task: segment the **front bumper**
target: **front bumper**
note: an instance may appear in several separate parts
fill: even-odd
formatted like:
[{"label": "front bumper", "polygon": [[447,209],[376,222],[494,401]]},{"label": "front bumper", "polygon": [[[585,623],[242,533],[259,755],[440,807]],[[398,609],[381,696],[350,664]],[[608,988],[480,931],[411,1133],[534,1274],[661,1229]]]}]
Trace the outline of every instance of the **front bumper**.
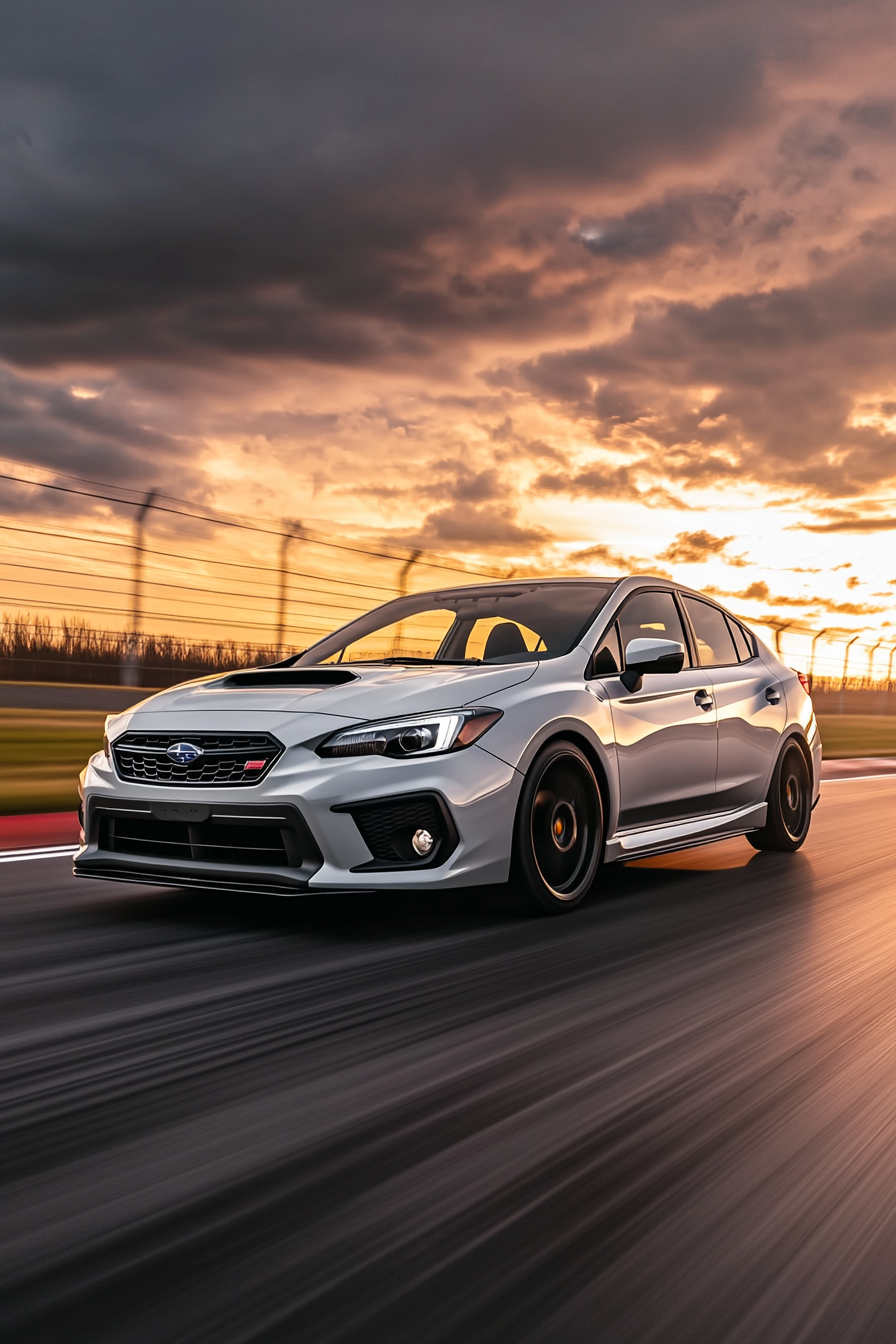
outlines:
[{"label": "front bumper", "polygon": [[164,885],[225,889],[236,892],[294,895],[307,891],[309,879],[321,864],[321,855],[298,809],[292,804],[242,806],[218,804],[108,798],[86,795],[83,825],[84,844],[74,860],[74,875]]},{"label": "front bumper", "polygon": [[[507,881],[509,870],[513,822],[522,778],[514,769],[474,745],[464,751],[416,761],[375,758],[323,760],[302,745],[289,748],[269,776],[252,788],[178,788],[123,782],[101,753],[92,758],[84,776],[84,843],[74,859],[74,872],[78,876],[144,883],[281,895],[321,892],[361,892],[405,887],[443,889]],[[365,843],[364,806],[428,796],[445,817],[450,839],[433,858],[389,865]],[[115,829],[128,838],[126,847],[148,852],[120,852]],[[247,852],[253,845],[267,853],[261,862]],[[141,846],[139,836],[163,837]]]}]

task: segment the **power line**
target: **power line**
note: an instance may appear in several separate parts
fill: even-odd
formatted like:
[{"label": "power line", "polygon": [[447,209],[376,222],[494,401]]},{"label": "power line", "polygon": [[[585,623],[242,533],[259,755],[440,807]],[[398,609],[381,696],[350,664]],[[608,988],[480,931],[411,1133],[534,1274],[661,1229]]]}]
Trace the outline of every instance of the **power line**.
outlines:
[{"label": "power line", "polygon": [[[220,627],[221,621],[191,616],[178,616],[169,612],[145,611],[145,615],[150,618],[188,624],[193,623]],[[110,607],[88,604],[77,604],[77,611],[90,612],[100,614],[123,616],[123,607]],[[236,620],[231,623],[238,629],[256,629],[270,631],[270,623],[253,622],[246,620]],[[49,601],[41,601],[41,607],[54,610],[72,611],[72,604]],[[311,631],[310,623],[299,625],[291,621],[286,626],[292,632]],[[324,623],[318,633],[322,635],[332,631],[332,625]],[[310,617],[310,621],[321,620],[317,617]]]},{"label": "power line", "polygon": [[[9,569],[23,569],[60,575],[70,578],[102,579],[115,583],[129,583],[129,575],[104,574],[85,571],[67,570],[57,567],[37,565],[13,559],[8,562]],[[260,595],[258,587],[250,591],[241,591],[168,583],[160,580],[144,579],[146,586],[165,587],[188,593],[207,593],[211,595],[256,598]],[[302,591],[318,592],[325,595],[329,592],[326,587],[310,588],[306,586]],[[75,586],[77,591],[97,591],[79,583]],[[26,584],[30,581],[11,578],[10,583]],[[292,600],[297,601],[305,600],[297,593]],[[333,610],[354,610],[347,607],[334,607]],[[275,589],[268,589],[267,596],[273,596]],[[165,568],[162,572],[175,572]],[[25,554],[33,554],[25,550]]]},{"label": "power line", "polygon": [[[179,559],[198,564],[203,563],[243,569],[270,574],[286,573],[291,576],[322,580],[327,576],[315,575],[288,567],[284,571],[276,565],[256,565],[249,562],[223,560],[212,556],[196,556],[144,547],[144,553],[171,559]],[[51,531],[47,529],[27,528],[2,522],[0,529],[32,535],[76,541],[89,545],[104,545],[133,550],[132,542]],[[336,580],[341,583],[349,582],[352,587],[394,595],[396,590],[386,585],[368,584],[360,580]]]},{"label": "power line", "polygon": [[[51,471],[54,476],[84,484],[98,485],[107,490],[129,491],[137,495],[138,499],[113,499],[113,501],[136,507],[143,503],[145,492],[134,487],[121,486],[86,478],[49,468],[36,467],[31,463],[0,454],[0,459],[33,470]],[[417,563],[436,568],[483,577],[502,578],[498,571],[478,570],[443,563],[444,558],[431,553],[417,551]],[[249,530],[268,531],[271,529],[256,526],[261,520],[252,515],[229,514],[222,510],[210,509],[209,513],[215,513],[223,520],[222,525],[245,527]],[[310,540],[317,544],[358,551],[357,547],[349,544],[348,539],[331,541],[312,528],[302,528],[301,539]],[[358,552],[392,560],[404,560],[409,557],[397,547],[398,554],[362,550]],[[9,479],[37,486],[62,489],[49,483],[11,476],[0,475],[0,479]],[[168,495],[163,491],[154,491],[155,498],[163,498],[195,508],[195,502]],[[274,530],[274,535],[283,536],[282,531]],[[202,518],[203,521],[216,522],[211,518]],[[183,516],[201,517],[201,515],[188,514]],[[250,517],[251,522],[240,521]],[[429,559],[419,558],[429,554]],[[107,498],[97,494],[96,498]]]},{"label": "power line", "polygon": [[[21,587],[51,587],[58,591],[70,591],[74,593],[86,592],[91,593],[106,593],[107,589],[78,584],[67,590],[61,585],[43,581],[16,579],[11,581]],[[342,612],[351,615],[360,615],[364,612],[354,608],[341,606],[335,603],[314,602],[296,595],[292,600],[291,605],[318,607],[325,611]],[[242,608],[231,608],[201,600],[197,605],[204,609],[220,611],[234,610],[238,611]],[[146,587],[155,586],[167,588],[174,588],[178,591],[187,592],[205,591],[189,588],[179,588],[175,585],[145,580]],[[231,594],[231,596],[245,597],[251,601],[253,594]],[[228,596],[216,590],[211,590],[211,596]]]},{"label": "power line", "polygon": [[[232,527],[278,537],[293,535],[278,528],[264,527],[224,516],[216,518],[159,504],[154,501],[148,506],[156,511],[204,522],[216,526]],[[16,483],[102,501],[134,506],[139,502],[97,492],[77,489],[48,482],[33,481],[6,473],[0,473],[0,480],[5,479]],[[314,545],[325,546],[371,557],[395,561],[409,557],[352,545],[345,541],[336,542],[312,535],[309,531],[303,530],[296,538]],[[452,572],[484,577],[498,577],[493,573],[467,569],[433,560],[424,559],[421,554],[415,562],[427,567]],[[121,489],[109,485],[107,489]]]}]

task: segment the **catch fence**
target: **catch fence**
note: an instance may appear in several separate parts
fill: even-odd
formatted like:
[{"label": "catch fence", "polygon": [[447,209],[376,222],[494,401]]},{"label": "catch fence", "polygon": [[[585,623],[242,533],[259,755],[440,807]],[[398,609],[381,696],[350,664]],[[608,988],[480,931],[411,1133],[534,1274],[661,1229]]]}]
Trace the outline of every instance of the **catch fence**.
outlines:
[{"label": "catch fence", "polygon": [[[269,662],[303,648],[349,620],[398,594],[535,573],[530,566],[510,560],[502,566],[473,568],[434,553],[325,533],[293,519],[280,522],[224,514],[153,491],[146,495],[72,478],[43,479],[20,472],[0,474],[21,506],[0,519],[4,561],[3,626],[0,635],[0,679],[115,683],[156,688],[205,673]],[[896,691],[894,668],[895,642],[874,629],[813,628],[795,619],[735,612],[789,663],[809,674],[819,695],[865,692],[888,709]],[[35,510],[35,496],[55,509],[54,522]]]}]

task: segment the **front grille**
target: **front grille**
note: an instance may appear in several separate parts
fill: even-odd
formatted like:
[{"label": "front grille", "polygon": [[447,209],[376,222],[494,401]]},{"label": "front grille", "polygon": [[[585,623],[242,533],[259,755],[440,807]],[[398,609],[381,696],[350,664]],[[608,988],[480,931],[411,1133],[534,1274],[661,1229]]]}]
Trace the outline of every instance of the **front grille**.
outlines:
[{"label": "front grille", "polygon": [[[253,785],[263,779],[284,750],[283,745],[268,733],[236,733],[226,734],[192,733],[187,734],[127,732],[113,742],[112,751],[118,776],[127,781],[159,785],[210,787]],[[167,755],[168,749],[179,743],[187,743],[202,750],[197,759],[189,763],[179,763]]]},{"label": "front grille", "polygon": [[[377,801],[336,806],[333,811],[350,813],[373,857],[372,861],[358,866],[354,871],[430,867],[445,861],[458,842],[458,836],[450,815],[442,799],[437,794],[416,794]],[[418,829],[428,830],[437,842],[427,856],[418,856],[412,845],[412,837]]]},{"label": "front grille", "polygon": [[255,867],[287,867],[301,865],[301,855],[292,854],[300,862],[291,864],[284,832],[276,826],[207,822],[199,824],[144,818],[104,815],[100,822],[99,848],[108,852],[158,858]]}]

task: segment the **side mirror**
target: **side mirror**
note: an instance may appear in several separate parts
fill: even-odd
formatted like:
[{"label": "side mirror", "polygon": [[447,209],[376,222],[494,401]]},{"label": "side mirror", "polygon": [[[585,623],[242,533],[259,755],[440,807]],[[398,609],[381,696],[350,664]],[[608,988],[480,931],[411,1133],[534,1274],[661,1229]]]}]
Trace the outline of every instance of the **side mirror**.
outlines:
[{"label": "side mirror", "polygon": [[659,673],[677,673],[683,668],[685,652],[683,645],[675,641],[652,637],[631,640],[625,648],[625,656],[626,668],[620,678],[628,692],[634,692],[641,688],[643,675]]}]

